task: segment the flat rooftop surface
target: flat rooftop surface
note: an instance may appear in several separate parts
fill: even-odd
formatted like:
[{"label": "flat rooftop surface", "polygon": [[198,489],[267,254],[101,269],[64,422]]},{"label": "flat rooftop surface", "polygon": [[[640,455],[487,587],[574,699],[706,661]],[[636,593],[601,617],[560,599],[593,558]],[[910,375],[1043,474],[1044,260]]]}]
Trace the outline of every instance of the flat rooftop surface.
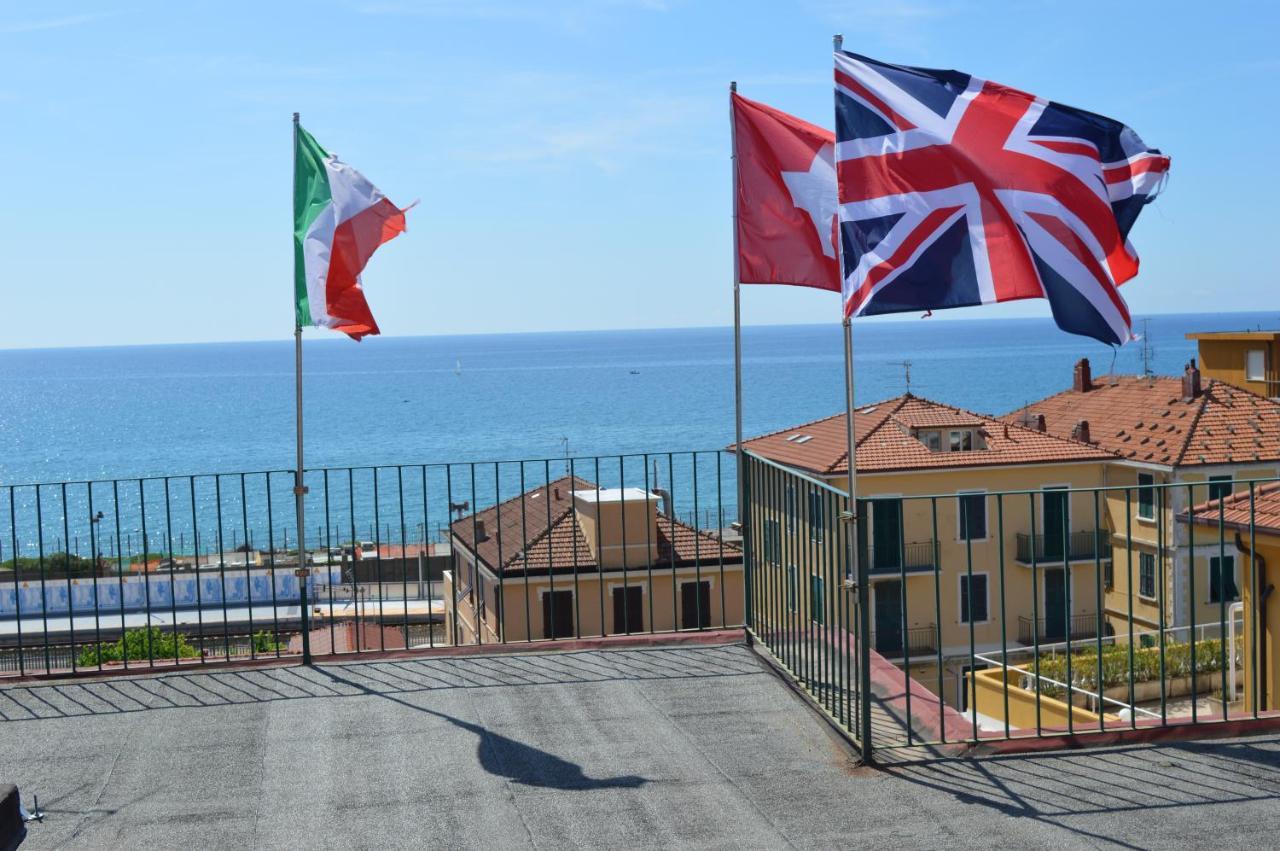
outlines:
[{"label": "flat rooftop surface", "polygon": [[31,829],[27,847],[567,847],[852,847],[1169,846],[1270,847],[1280,826],[1280,737],[967,760],[918,761],[877,769],[857,768],[844,744],[747,647],[723,646],[516,654],[182,673],[0,688],[0,780],[17,782],[28,805],[35,792],[48,819]]}]

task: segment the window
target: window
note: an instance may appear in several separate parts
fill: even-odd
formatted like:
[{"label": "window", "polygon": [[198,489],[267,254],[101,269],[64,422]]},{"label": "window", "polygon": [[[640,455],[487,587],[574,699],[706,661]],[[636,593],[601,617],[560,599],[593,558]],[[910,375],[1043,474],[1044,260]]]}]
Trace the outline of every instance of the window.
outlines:
[{"label": "window", "polygon": [[795,612],[796,608],[797,578],[797,570],[795,565],[789,565],[787,569],[787,577],[786,600],[788,611]]},{"label": "window", "polygon": [[818,543],[824,542],[825,507],[822,493],[812,489],[809,493],[809,513],[810,535],[811,540]]},{"label": "window", "polygon": [[1152,599],[1156,598],[1156,567],[1154,554],[1144,552],[1139,554],[1139,587],[1138,592],[1141,597]]},{"label": "window", "polygon": [[780,526],[777,520],[770,519],[765,521],[763,532],[763,554],[767,563],[777,567],[781,562],[781,541]]},{"label": "window", "polygon": [[810,603],[810,616],[814,622],[821,625],[825,623],[825,598],[824,579],[819,576],[811,576]]},{"label": "window", "polygon": [[960,575],[960,623],[979,623],[987,621],[988,617],[987,592],[987,574],[973,574],[972,577],[965,575]]},{"label": "window", "polygon": [[1224,557],[1210,557],[1209,562],[1209,603],[1234,602],[1239,597],[1235,579],[1234,557],[1229,555]]},{"label": "window", "polygon": [[1246,352],[1245,377],[1247,381],[1265,381],[1265,351],[1262,349],[1251,349]]},{"label": "window", "polygon": [[1109,559],[1104,562],[1104,586],[1105,590],[1110,591],[1114,589],[1114,570],[1113,561]]},{"label": "window", "polygon": [[920,439],[929,450],[933,452],[940,452],[942,447],[941,433],[937,431],[926,431],[920,433]]},{"label": "window", "polygon": [[1232,485],[1233,481],[1231,476],[1213,476],[1209,477],[1208,495],[1210,500],[1213,500],[1228,496],[1232,493]]},{"label": "window", "polygon": [[788,532],[795,532],[796,511],[797,506],[796,499],[795,486],[789,482],[786,486],[786,504],[787,526]]},{"label": "window", "polygon": [[1146,473],[1139,473],[1137,477],[1138,483],[1138,505],[1137,516],[1142,519],[1151,520],[1155,519],[1155,498],[1154,475]]},{"label": "window", "polygon": [[974,438],[972,430],[963,430],[949,432],[949,446],[951,452],[968,451],[973,450]]},{"label": "window", "polygon": [[963,494],[958,497],[958,506],[959,540],[984,540],[987,536],[987,520],[986,516],[987,498],[986,494],[982,492]]}]

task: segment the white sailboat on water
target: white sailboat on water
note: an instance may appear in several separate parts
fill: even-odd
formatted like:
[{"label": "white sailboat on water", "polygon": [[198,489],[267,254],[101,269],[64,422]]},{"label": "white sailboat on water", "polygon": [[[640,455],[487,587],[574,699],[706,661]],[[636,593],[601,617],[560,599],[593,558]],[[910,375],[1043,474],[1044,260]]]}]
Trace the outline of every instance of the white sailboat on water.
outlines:
[{"label": "white sailboat on water", "polygon": [[457,359],[455,367],[454,372],[456,376],[460,376],[462,371],[460,359]]}]

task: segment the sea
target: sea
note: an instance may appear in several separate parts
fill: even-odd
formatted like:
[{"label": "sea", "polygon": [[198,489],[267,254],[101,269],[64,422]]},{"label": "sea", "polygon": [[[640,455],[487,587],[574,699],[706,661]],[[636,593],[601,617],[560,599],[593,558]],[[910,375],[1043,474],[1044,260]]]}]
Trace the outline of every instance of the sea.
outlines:
[{"label": "sea", "polygon": [[[358,344],[326,332],[308,332],[304,344],[305,448],[308,467],[512,460],[717,450],[734,439],[733,329],[703,328],[369,338]],[[294,461],[294,352],[292,339],[265,342],[0,350],[0,484],[261,470],[289,469]],[[1147,340],[1116,349],[1058,331],[1050,319],[868,321],[854,324],[856,395],[859,406],[905,392],[986,413],[1003,413],[1070,386],[1074,361],[1089,356],[1095,375],[1109,372],[1178,374],[1196,349],[1187,332],[1278,326],[1280,314],[1258,313],[1159,314],[1134,321]],[[842,328],[832,325],[750,326],[742,329],[744,429],[748,437],[839,412],[844,407]]]},{"label": "sea", "polygon": [[[568,473],[597,483],[669,490],[677,516],[701,528],[723,528],[736,514],[734,464],[723,450],[734,438],[733,329],[731,327],[383,338],[354,343],[339,335],[308,331],[304,344],[304,398],[309,542],[442,540],[448,520]],[[245,543],[283,550],[298,539],[291,492],[295,445],[293,341],[0,350],[0,562],[9,554],[221,551]],[[856,399],[859,407],[906,392],[984,413],[1001,414],[1071,385],[1073,364],[1088,356],[1095,372],[1179,374],[1197,349],[1188,332],[1278,327],[1280,315],[1260,312],[1137,317],[1143,341],[1115,349],[1059,331],[1050,319],[865,321],[854,324]],[[742,333],[744,433],[752,436],[838,413],[844,409],[842,328],[831,325],[749,326]]]}]

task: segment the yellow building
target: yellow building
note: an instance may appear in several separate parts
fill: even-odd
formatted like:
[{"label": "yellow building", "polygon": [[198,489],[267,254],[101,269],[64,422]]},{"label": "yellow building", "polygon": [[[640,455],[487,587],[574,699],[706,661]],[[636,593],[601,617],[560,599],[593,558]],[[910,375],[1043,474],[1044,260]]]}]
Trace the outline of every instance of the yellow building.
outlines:
[{"label": "yellow building", "polygon": [[1180,516],[1182,522],[1190,519],[1220,550],[1219,558],[1232,558],[1240,562],[1240,607],[1244,627],[1240,650],[1243,672],[1243,706],[1248,711],[1280,710],[1280,659],[1277,642],[1280,637],[1280,594],[1274,592],[1280,577],[1280,483],[1269,483],[1245,492],[1233,494],[1197,505],[1190,514]]},{"label": "yellow building", "polygon": [[1197,341],[1199,353],[1199,366],[1205,379],[1222,381],[1265,397],[1280,397],[1280,331],[1257,331],[1189,333],[1186,338]]},{"label": "yellow building", "polygon": [[1092,376],[1087,359],[1077,364],[1072,388],[1034,403],[1003,418],[1008,422],[1035,423],[1064,438],[1085,429],[1096,446],[1115,456],[1106,466],[1102,483],[1114,489],[1105,494],[1105,525],[1112,531],[1113,567],[1105,582],[1107,625],[1118,636],[1165,631],[1167,637],[1184,641],[1193,625],[1204,635],[1221,632],[1223,604],[1234,603],[1239,582],[1234,558],[1219,559],[1217,535],[1195,526],[1173,522],[1193,504],[1248,488],[1248,480],[1274,478],[1280,471],[1280,402],[1215,379],[1205,379],[1193,360],[1180,377]]},{"label": "yellow building", "polygon": [[668,497],[636,488],[604,488],[582,479],[565,477],[450,524],[455,566],[444,574],[445,619],[451,643],[487,643],[740,626],[743,622],[744,597],[741,548],[715,535],[694,529],[672,517]]},{"label": "yellow building", "polygon": [[[1102,486],[1114,454],[1089,442],[1088,434],[1064,437],[906,394],[856,410],[860,550],[869,567],[872,642],[879,654],[909,667],[918,681],[943,692],[950,704],[964,707],[965,673],[975,654],[999,653],[1002,649],[1097,636],[1102,595],[1101,574],[1110,558],[1109,531],[1098,525],[1092,495],[1069,490]],[[752,495],[752,501],[783,507],[773,512],[754,510],[749,519],[759,564],[756,615],[783,623],[756,623],[759,629],[800,629],[797,620],[819,621],[822,614],[813,597],[826,591],[821,562],[811,558],[813,543],[822,544],[834,522],[817,481],[845,491],[848,483],[846,419],[843,414],[744,441],[744,449],[796,473],[752,485],[772,492]]]}]

